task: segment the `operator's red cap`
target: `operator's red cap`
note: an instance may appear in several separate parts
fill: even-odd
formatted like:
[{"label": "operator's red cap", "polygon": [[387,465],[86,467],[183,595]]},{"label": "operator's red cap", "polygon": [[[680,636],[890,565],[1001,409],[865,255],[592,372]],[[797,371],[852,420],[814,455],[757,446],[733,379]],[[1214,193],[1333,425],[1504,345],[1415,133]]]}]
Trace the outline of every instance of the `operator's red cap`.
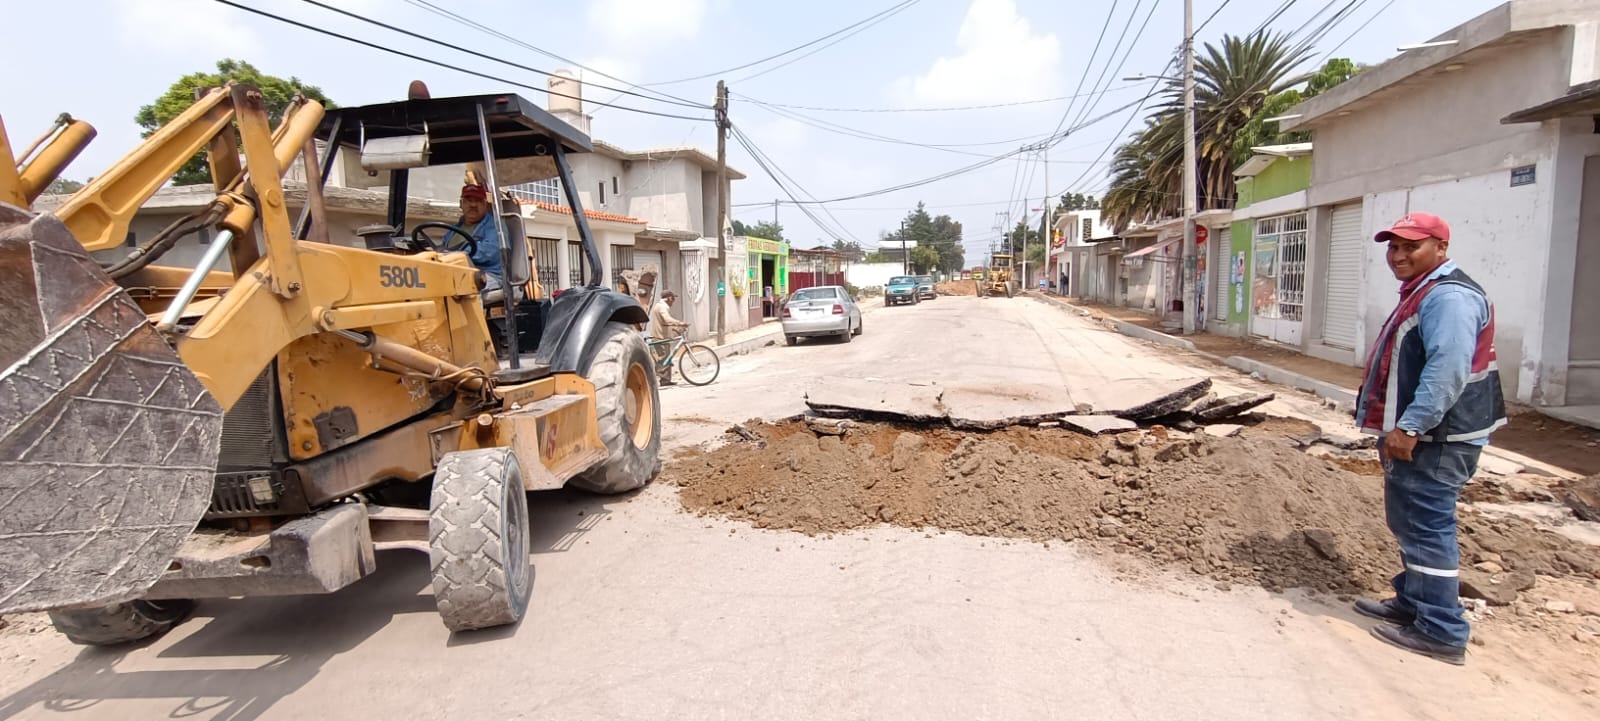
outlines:
[{"label": "operator's red cap", "polygon": [[1394,238],[1400,238],[1414,241],[1432,237],[1444,240],[1450,240],[1450,232],[1448,224],[1436,215],[1422,212],[1412,212],[1397,221],[1388,229],[1375,234],[1375,242],[1387,242]]},{"label": "operator's red cap", "polygon": [[486,191],[482,186],[469,184],[463,186],[461,193],[461,198],[466,199],[472,199],[487,200],[487,195]]}]

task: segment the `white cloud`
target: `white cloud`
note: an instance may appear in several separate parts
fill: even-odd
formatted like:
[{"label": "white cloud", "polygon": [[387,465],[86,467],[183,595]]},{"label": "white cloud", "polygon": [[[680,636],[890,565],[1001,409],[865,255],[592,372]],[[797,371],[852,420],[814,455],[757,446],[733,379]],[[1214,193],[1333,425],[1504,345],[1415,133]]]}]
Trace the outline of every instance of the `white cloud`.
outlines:
[{"label": "white cloud", "polygon": [[231,57],[259,64],[264,55],[264,45],[256,33],[245,23],[250,14],[207,0],[119,0],[114,3],[123,44],[142,53],[148,52],[187,55],[200,51],[218,58]]},{"label": "white cloud", "polygon": [[932,102],[1002,102],[1039,97],[1056,90],[1061,53],[1059,39],[1052,33],[1035,33],[1028,19],[1019,15],[1014,0],[973,0],[955,38],[958,54],[937,59],[923,75],[901,81],[901,85],[909,84],[912,93],[917,99]]},{"label": "white cloud", "polygon": [[594,0],[589,6],[588,16],[591,29],[611,41],[613,47],[620,45],[656,45],[678,40],[691,39],[697,35],[706,14],[706,0]]}]

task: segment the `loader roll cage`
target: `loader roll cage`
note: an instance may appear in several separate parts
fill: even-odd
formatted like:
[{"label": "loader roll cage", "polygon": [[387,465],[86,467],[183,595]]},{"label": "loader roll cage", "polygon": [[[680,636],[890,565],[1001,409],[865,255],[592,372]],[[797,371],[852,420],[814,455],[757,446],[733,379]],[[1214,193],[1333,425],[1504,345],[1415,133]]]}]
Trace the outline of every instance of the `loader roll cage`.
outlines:
[{"label": "loader roll cage", "polygon": [[[590,271],[585,288],[598,290],[604,283],[602,262],[572,177],[567,153],[593,151],[589,137],[517,94],[494,94],[432,99],[417,99],[327,111],[314,135],[326,143],[316,181],[320,192],[335,167],[341,148],[352,148],[361,154],[363,168],[370,173],[389,172],[387,222],[397,238],[407,238],[406,207],[411,168],[464,164],[481,170],[480,179],[490,198],[504,277],[499,301],[505,313],[504,341],[511,369],[521,369],[516,287],[527,282],[527,259],[516,257],[527,239],[511,237],[510,230],[521,233],[520,210],[502,208],[501,187],[554,177],[558,178],[573,216]],[[312,205],[305,206],[294,228],[296,239],[307,239],[312,223]],[[425,223],[411,230],[440,227],[445,224]],[[516,214],[515,228],[508,228],[507,215]]]}]

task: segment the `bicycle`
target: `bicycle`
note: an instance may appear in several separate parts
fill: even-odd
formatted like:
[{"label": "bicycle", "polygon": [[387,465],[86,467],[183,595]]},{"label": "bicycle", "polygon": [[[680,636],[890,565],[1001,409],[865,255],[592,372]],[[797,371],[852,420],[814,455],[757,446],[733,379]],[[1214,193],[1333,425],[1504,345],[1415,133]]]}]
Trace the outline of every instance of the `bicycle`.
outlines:
[{"label": "bicycle", "polygon": [[[656,372],[670,374],[672,366],[676,366],[680,374],[686,382],[696,386],[704,386],[714,381],[720,373],[720,359],[711,347],[697,343],[688,343],[684,335],[680,333],[670,338],[648,340],[647,343],[656,361]],[[656,350],[664,346],[669,346],[665,353],[657,354]]]}]

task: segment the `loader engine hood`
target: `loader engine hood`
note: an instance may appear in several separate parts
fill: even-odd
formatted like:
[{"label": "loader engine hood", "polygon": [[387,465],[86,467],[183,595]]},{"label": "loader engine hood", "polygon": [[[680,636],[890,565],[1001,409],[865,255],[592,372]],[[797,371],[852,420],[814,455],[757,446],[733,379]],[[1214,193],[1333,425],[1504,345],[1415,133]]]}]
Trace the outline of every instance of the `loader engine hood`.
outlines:
[{"label": "loader engine hood", "polygon": [[223,419],[221,407],[125,291],[107,276],[59,220],[0,203],[0,390],[0,613],[115,603],[140,597],[159,577],[209,506]]}]

